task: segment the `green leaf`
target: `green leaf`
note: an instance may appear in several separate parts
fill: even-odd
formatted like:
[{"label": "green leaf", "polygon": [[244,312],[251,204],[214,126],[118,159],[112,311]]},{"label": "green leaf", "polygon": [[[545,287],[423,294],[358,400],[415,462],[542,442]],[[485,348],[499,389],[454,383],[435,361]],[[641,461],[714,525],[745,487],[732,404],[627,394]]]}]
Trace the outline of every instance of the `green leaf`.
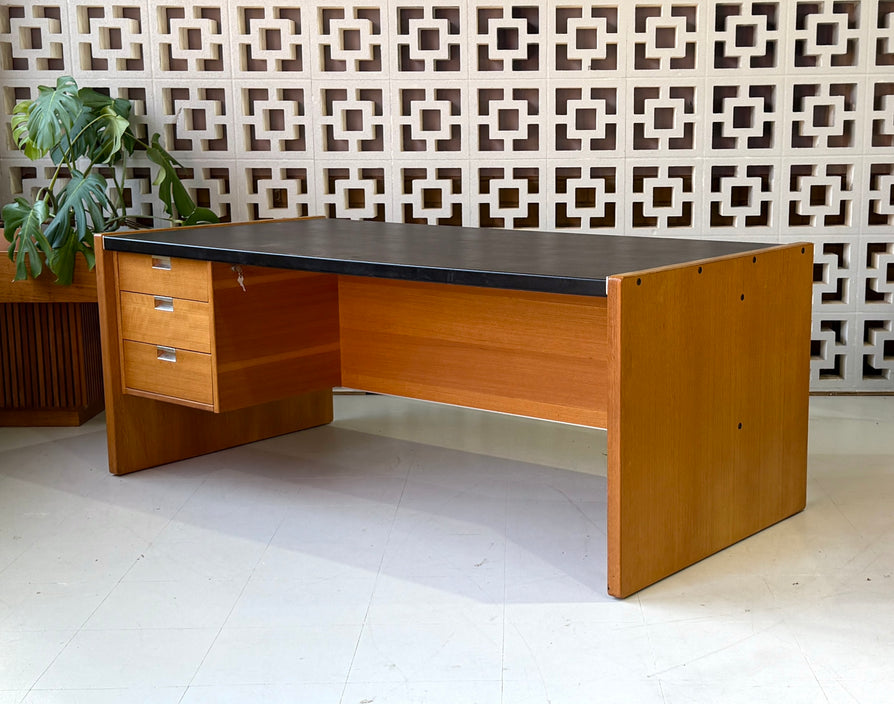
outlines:
[{"label": "green leaf", "polygon": [[[48,219],[49,209],[45,200],[39,200],[32,204],[20,197],[2,209],[2,215],[4,222],[4,235],[11,244],[10,251],[28,251],[36,244],[47,254],[51,251],[51,247],[42,229],[43,224]],[[37,262],[32,261],[32,268],[37,265],[39,274],[39,256]]]},{"label": "green leaf", "polygon": [[123,142],[122,138],[130,131],[130,125],[128,119],[131,109],[131,103],[124,99],[113,99],[90,88],[81,88],[77,94],[80,108],[77,113],[72,115],[71,124],[66,132],[62,134],[58,142],[49,152],[54,164],[65,162],[71,163],[84,156],[94,163],[110,164],[119,160],[122,146],[131,154],[133,150],[133,141],[132,137]]},{"label": "green leaf", "polygon": [[34,233],[40,231],[40,227],[48,217],[49,210],[46,202],[41,199],[32,204],[22,197],[18,197],[13,202],[3,207],[2,216],[4,223],[4,235],[8,241],[13,242],[17,235],[34,239]]},{"label": "green leaf", "polygon": [[204,223],[216,223],[220,221],[218,217],[211,209],[198,207],[179,177],[175,167],[182,165],[160,145],[160,138],[159,134],[153,134],[150,146],[147,150],[147,156],[161,168],[153,184],[159,187],[159,196],[165,207],[166,213],[173,219],[185,225],[192,225]]},{"label": "green leaf", "polygon": [[172,189],[175,207],[176,207],[176,214],[180,220],[187,218],[192,214],[196,206],[187,190],[178,177],[172,184]]},{"label": "green leaf", "polygon": [[83,105],[92,110],[97,111],[114,104],[114,99],[89,87],[85,87],[78,90],[78,96]]},{"label": "green leaf", "polygon": [[[91,88],[82,88],[79,92],[79,96],[83,103],[90,108],[96,114],[106,113],[107,117],[103,117],[104,121],[112,121],[111,115],[124,119],[125,123],[115,122],[121,126],[115,129],[120,136],[124,144],[115,146],[114,152],[119,152],[122,145],[128,154],[132,154],[136,143],[136,139],[130,127],[130,118],[133,111],[133,105],[131,101],[123,98],[111,98]],[[117,160],[117,156],[102,163],[111,163]]]},{"label": "green leaf", "polygon": [[129,120],[134,106],[130,100],[122,98],[117,98],[112,101],[112,107],[117,114]]},{"label": "green leaf", "polygon": [[196,206],[177,174],[175,166],[181,166],[159,143],[160,135],[153,134],[147,153],[148,158],[159,166],[160,170],[153,184],[159,187],[159,197],[164,205],[167,213],[171,218],[176,219],[188,217],[195,210]]},{"label": "green leaf", "polygon": [[78,250],[84,257],[88,265],[88,269],[92,270],[95,266],[95,253],[93,243],[85,241],[78,243]]},{"label": "green leaf", "polygon": [[13,129],[13,137],[16,144],[24,153],[27,158],[33,161],[38,160],[44,156],[47,151],[37,148],[29,138],[28,127],[28,123],[30,116],[30,111],[34,101],[23,101],[15,106],[11,120],[11,124]]},{"label": "green leaf", "polygon": [[27,278],[26,255],[33,276],[37,276],[41,273],[43,265],[38,246],[46,253],[50,252],[51,248],[41,228],[48,217],[48,208],[45,200],[39,200],[32,205],[21,197],[1,209],[4,222],[4,235],[11,244],[8,250],[8,256],[16,265],[15,281]]},{"label": "green leaf", "polygon": [[90,155],[92,160],[98,163],[111,163],[119,159],[122,146],[122,140],[124,136],[130,129],[130,125],[127,119],[117,114],[111,106],[105,106],[100,112],[96,119],[97,133],[98,138],[96,147]]},{"label": "green leaf", "polygon": [[15,260],[16,268],[14,279],[16,281],[27,279],[28,264],[30,264],[31,275],[35,278],[39,276],[43,270],[43,262],[37,249],[33,242],[23,240],[17,252]]},{"label": "green leaf", "polygon": [[82,109],[82,105],[78,97],[78,86],[71,76],[62,76],[57,79],[56,87],[39,86],[37,99],[25,103],[23,110],[28,116],[25,132],[19,131],[17,144],[24,149],[29,158],[35,158],[32,154],[44,155],[58,143],[72,126]]},{"label": "green leaf", "polygon": [[21,149],[33,148],[28,139],[27,125],[33,101],[29,100],[27,101],[22,101],[15,105],[11,118],[12,131],[14,142]]},{"label": "green leaf", "polygon": [[[106,221],[104,211],[110,207],[106,190],[106,179],[96,172],[85,175],[75,172],[61,193],[56,213],[46,230],[46,236],[54,248],[62,248],[68,246],[69,240],[82,241],[92,237],[93,232],[100,232],[104,230]],[[93,227],[88,226],[88,215]]]},{"label": "green leaf", "polygon": [[70,285],[73,279],[75,264],[75,257],[78,250],[78,244],[76,239],[70,236],[64,245],[53,250],[52,255],[48,257],[47,264],[50,269],[57,277],[56,283],[63,285]]},{"label": "green leaf", "polygon": [[88,156],[93,144],[97,139],[95,127],[90,124],[94,117],[91,111],[82,105],[78,114],[73,116],[72,123],[67,132],[63,133],[58,143],[49,152],[51,160],[57,165],[67,161],[73,163],[83,156]]},{"label": "green leaf", "polygon": [[[153,134],[149,146],[139,140],[130,127],[131,102],[120,98],[114,99],[91,88],[78,89],[73,77],[63,76],[57,80],[55,88],[39,87],[37,98],[16,104],[11,120],[13,139],[29,158],[38,159],[48,154],[59,167],[38,195],[39,200],[33,204],[20,197],[3,209],[4,235],[9,242],[8,257],[15,262],[17,279],[40,274],[45,263],[56,275],[60,283],[69,283],[72,279],[74,263],[79,254],[85,257],[90,266],[94,266],[93,234],[117,228],[121,223],[136,224],[128,215],[123,203],[112,206],[107,179],[93,171],[95,165],[106,164],[114,166],[116,176],[125,156],[145,147],[148,158],[159,168],[153,185],[159,186],[159,197],[173,225],[220,222],[218,216],[208,208],[198,207],[177,173],[182,166],[161,144],[159,134]],[[57,182],[64,164],[69,175],[67,183]]]},{"label": "green leaf", "polygon": [[79,89],[79,97],[82,103],[93,111],[100,111],[107,107],[110,108],[118,115],[125,118],[129,118],[132,111],[132,102],[123,98],[113,98],[88,87]]},{"label": "green leaf", "polygon": [[202,224],[219,223],[220,219],[215,212],[207,208],[201,207],[196,207],[190,215],[183,221],[183,225],[188,226]]}]

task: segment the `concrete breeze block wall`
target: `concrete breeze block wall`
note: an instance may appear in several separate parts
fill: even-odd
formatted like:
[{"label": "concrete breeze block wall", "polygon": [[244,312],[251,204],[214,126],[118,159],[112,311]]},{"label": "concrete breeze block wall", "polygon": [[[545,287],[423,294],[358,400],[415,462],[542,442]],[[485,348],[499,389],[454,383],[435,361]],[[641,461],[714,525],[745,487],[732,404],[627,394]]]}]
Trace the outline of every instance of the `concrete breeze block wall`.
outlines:
[{"label": "concrete breeze block wall", "polygon": [[[0,6],[0,67],[4,131],[0,144],[1,199],[37,189],[47,170],[26,160],[12,145],[8,114],[14,104],[64,74],[134,101],[143,132],[158,131],[185,166],[186,181],[199,201],[232,220],[310,215],[488,227],[553,229],[596,233],[784,242],[806,240],[816,243],[811,386],[816,391],[894,392],[894,0],[860,0],[531,2],[423,0],[281,2],[277,0],[5,0]],[[146,216],[161,210],[149,194],[150,165],[137,157],[128,168],[127,194]]]}]

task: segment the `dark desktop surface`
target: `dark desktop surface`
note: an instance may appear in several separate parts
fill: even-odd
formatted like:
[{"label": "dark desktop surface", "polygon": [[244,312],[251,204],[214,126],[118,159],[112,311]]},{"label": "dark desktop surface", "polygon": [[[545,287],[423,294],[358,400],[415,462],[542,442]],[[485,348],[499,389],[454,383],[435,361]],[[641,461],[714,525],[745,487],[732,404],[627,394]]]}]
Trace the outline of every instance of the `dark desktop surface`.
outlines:
[{"label": "dark desktop surface", "polygon": [[769,248],[772,244],[537,231],[424,225],[317,218],[136,231],[103,237],[105,249],[240,264],[351,275],[592,296],[605,296],[609,276],[701,261]]}]

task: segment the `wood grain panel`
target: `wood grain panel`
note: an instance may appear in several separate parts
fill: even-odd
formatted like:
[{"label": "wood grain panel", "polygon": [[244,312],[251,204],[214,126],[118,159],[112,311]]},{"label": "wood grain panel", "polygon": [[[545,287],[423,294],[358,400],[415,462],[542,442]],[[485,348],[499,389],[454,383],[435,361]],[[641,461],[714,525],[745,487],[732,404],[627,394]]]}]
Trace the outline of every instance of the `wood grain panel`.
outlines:
[{"label": "wood grain panel", "polygon": [[116,257],[121,290],[209,302],[211,281],[209,262],[176,258],[170,258],[170,269],[153,268],[153,257],[149,255],[122,252]]},{"label": "wood grain panel", "polygon": [[803,509],[805,503],[812,266],[812,248],[800,244],[678,267],[612,277],[609,282],[610,380],[608,484],[609,593],[623,597]]},{"label": "wood grain panel", "polygon": [[170,310],[159,307],[158,297],[148,294],[122,291],[120,295],[122,333],[125,339],[207,353],[211,353],[211,305],[206,302],[184,299],[170,299]]},{"label": "wood grain panel", "polygon": [[607,398],[606,299],[353,277],[339,277],[343,385],[361,389],[593,426],[605,426]]},{"label": "wood grain panel", "polygon": [[79,256],[76,260],[72,284],[65,286],[55,283],[55,276],[46,268],[38,279],[28,279],[14,283],[15,267],[5,254],[0,254],[0,303],[96,303],[97,297],[95,272],[87,267],[86,260]]},{"label": "wood grain panel", "polygon": [[213,263],[214,346],[220,410],[229,410],[322,388],[330,389],[341,384],[339,346],[337,278],[333,275],[245,266],[235,272],[227,264]]},{"label": "wood grain panel", "polygon": [[115,253],[103,251],[101,235],[94,239],[97,255],[97,278],[103,348],[103,370],[105,377],[106,422],[109,451],[109,466],[112,473],[123,474],[330,422],[332,418],[332,397],[330,389],[315,391],[277,401],[230,412],[216,414],[146,398],[122,394],[121,361],[117,352],[120,333],[118,314]]},{"label": "wood grain panel", "polygon": [[173,359],[169,361],[159,357],[157,346],[124,339],[123,346],[123,363],[124,387],[127,392],[162,395],[173,400],[177,399],[192,402],[210,410],[214,408],[214,383],[211,358],[210,354],[178,349],[172,353]]}]

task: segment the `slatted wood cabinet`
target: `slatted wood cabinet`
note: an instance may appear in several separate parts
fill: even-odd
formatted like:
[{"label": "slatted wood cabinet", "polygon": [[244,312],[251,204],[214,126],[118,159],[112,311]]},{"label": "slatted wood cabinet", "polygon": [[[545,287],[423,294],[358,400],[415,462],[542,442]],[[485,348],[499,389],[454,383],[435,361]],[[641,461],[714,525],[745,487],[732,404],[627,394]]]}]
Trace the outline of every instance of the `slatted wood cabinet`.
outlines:
[{"label": "slatted wood cabinet", "polygon": [[103,392],[99,318],[95,273],[88,269],[83,259],[77,261],[73,283],[67,286],[57,285],[48,269],[36,280],[13,281],[15,268],[6,256],[0,256],[0,426],[79,426],[103,410]]}]

